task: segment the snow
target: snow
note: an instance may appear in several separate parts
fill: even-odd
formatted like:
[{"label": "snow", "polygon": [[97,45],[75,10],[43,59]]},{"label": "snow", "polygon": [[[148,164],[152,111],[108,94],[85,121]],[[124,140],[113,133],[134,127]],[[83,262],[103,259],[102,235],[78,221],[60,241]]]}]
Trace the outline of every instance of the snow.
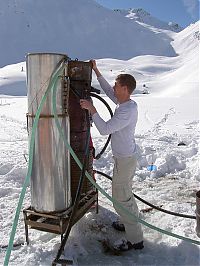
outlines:
[{"label": "snow", "polygon": [[[34,4],[32,0],[0,0],[0,36],[2,36],[0,43],[0,67],[10,64],[22,62],[25,56],[28,52],[55,52],[68,54],[72,59],[77,58],[80,60],[86,60],[89,58],[106,58],[129,59],[138,55],[150,54],[154,55],[175,56],[175,52],[167,40],[171,38],[165,32],[154,34],[154,30],[139,24],[111,10],[104,8],[92,0],[61,0],[57,1],[53,0],[34,0]],[[122,33],[125,41],[121,41]]]},{"label": "snow", "polygon": [[[98,66],[108,81],[113,85],[117,73],[129,73],[135,75],[137,82],[137,88],[132,97],[138,104],[139,118],[135,135],[137,146],[138,167],[133,182],[133,193],[156,205],[175,212],[195,215],[195,195],[199,188],[200,177],[199,164],[199,70],[198,59],[199,21],[178,33],[170,32],[160,29],[163,34],[169,34],[166,40],[166,47],[171,46],[170,51],[166,49],[166,54],[160,54],[160,49],[154,54],[143,51],[138,55],[129,50],[128,59],[116,57],[117,49],[112,52],[108,58],[102,56],[100,47],[101,41],[98,45],[100,56],[96,55]],[[73,227],[64,252],[66,258],[74,260],[75,265],[129,265],[133,266],[140,265],[168,265],[195,266],[200,265],[200,250],[199,246],[159,233],[143,226],[145,248],[141,251],[131,251],[119,256],[113,256],[103,253],[100,241],[108,237],[112,241],[123,238],[125,234],[116,232],[111,227],[111,222],[117,217],[110,201],[99,193],[99,214],[93,208],[80,220]],[[26,127],[27,100],[26,93],[26,74],[25,61],[15,64],[21,57],[16,57],[12,55],[2,65],[0,69],[0,211],[0,246],[8,244],[10,233],[19,196],[27,170],[27,161],[28,139]],[[24,244],[13,249],[9,265],[44,266],[50,265],[55,257],[60,243],[60,236],[31,229],[29,230],[30,246]],[[149,223],[174,233],[197,240],[199,240],[195,232],[196,220],[170,216],[156,210],[145,212],[141,211],[149,206],[137,201],[141,214],[141,218]],[[110,145],[100,160],[94,161],[94,168],[111,176],[113,163]],[[99,134],[93,125],[92,135],[97,154],[107,139]],[[20,218],[15,238],[15,243],[25,241],[23,216],[21,211]],[[101,175],[96,175],[97,182],[107,193],[111,194],[111,182]],[[109,113],[99,100],[94,99],[94,103],[104,119],[109,119]],[[30,189],[28,186],[22,209],[30,207]],[[92,4],[92,8],[98,8],[100,13],[98,18],[110,12],[97,5]],[[6,249],[0,249],[0,266],[3,264]],[[147,166],[152,163],[157,166],[157,171],[148,171]],[[102,93],[101,95],[110,105],[114,111],[114,104]],[[147,34],[146,37],[153,48],[152,37]],[[95,76],[93,76],[93,86],[99,88]],[[82,12],[86,10],[93,1],[86,1],[86,7]],[[5,53],[5,47],[0,46],[0,54]],[[145,84],[150,94],[143,94]],[[118,15],[117,19],[110,24],[122,21]],[[134,33],[139,26],[135,26],[131,28]],[[170,53],[171,49],[175,51],[173,58]],[[127,28],[129,28],[129,22],[124,22]],[[20,53],[24,55],[26,51],[22,49]],[[178,146],[182,141],[186,146]],[[8,1],[10,10],[12,1]],[[110,30],[114,32],[113,24]],[[155,40],[159,47],[157,36]],[[15,7],[19,2],[15,1]]]}]

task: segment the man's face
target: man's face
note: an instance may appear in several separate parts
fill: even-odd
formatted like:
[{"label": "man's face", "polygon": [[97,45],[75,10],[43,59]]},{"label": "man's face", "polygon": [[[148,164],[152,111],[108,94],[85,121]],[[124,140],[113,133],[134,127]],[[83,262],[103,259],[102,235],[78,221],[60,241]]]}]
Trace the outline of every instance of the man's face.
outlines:
[{"label": "man's face", "polygon": [[126,93],[127,89],[127,87],[125,86],[120,85],[119,81],[115,81],[115,85],[113,86],[115,98],[116,97],[118,100],[121,99],[121,95],[122,96]]}]

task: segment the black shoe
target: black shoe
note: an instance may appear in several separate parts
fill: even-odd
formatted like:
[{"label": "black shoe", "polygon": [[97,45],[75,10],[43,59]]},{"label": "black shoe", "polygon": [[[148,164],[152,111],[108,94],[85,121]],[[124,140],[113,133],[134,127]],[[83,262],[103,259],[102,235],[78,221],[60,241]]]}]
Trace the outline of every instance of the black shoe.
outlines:
[{"label": "black shoe", "polygon": [[112,227],[117,230],[123,232],[125,231],[125,227],[124,224],[117,222],[119,221],[115,221],[112,223]]},{"label": "black shoe", "polygon": [[140,250],[144,248],[143,241],[133,244],[129,241],[122,240],[124,241],[122,243],[115,246],[115,250],[116,249],[120,251],[127,251],[132,249],[136,250]]}]

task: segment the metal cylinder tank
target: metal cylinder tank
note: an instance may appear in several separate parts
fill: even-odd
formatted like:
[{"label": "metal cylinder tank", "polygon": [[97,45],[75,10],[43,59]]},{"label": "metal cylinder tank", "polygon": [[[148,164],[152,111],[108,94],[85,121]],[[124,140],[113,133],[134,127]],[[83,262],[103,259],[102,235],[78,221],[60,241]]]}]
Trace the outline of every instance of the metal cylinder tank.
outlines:
[{"label": "metal cylinder tank", "polygon": [[[53,112],[51,91],[48,95],[41,112],[35,136],[35,141],[32,172],[31,179],[31,206],[35,211],[44,213],[57,212],[63,211],[71,205],[70,156],[69,151],[67,150],[56,126]],[[28,122],[29,142],[30,140],[31,132],[35,115],[42,98],[48,87],[51,76],[61,60],[66,59],[67,61],[67,56],[63,54],[45,53],[34,53],[27,55],[27,78],[28,100],[28,112],[27,116]],[[69,143],[70,140],[70,129],[68,111],[68,100],[67,100],[69,93],[67,89],[64,85],[64,80],[61,79],[58,83],[56,100],[57,114],[64,133]],[[67,70],[66,70],[63,71],[63,78]]]}]

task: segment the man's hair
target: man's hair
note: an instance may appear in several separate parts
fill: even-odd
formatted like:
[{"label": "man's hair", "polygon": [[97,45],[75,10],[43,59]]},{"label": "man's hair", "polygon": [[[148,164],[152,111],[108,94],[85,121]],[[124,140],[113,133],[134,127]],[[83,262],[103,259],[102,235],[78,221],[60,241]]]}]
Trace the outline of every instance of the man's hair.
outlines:
[{"label": "man's hair", "polygon": [[116,81],[118,81],[119,82],[121,86],[127,86],[128,90],[130,94],[133,92],[136,87],[136,82],[135,78],[132,75],[128,74],[119,74],[116,79]]}]

